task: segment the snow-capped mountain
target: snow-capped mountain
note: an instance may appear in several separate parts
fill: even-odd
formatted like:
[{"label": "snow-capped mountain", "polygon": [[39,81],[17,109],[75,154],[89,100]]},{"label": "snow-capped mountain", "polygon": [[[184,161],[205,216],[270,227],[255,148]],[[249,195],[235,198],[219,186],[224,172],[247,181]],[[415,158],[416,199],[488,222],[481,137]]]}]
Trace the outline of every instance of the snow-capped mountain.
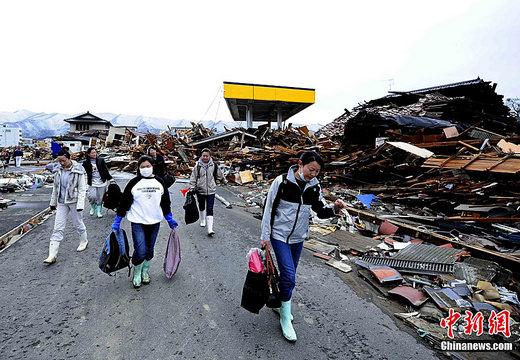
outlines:
[{"label": "snow-capped mountain", "polygon": [[[22,129],[22,136],[35,139],[41,139],[47,137],[55,136],[66,133],[70,125],[62,120],[69,118],[80,114],[42,113],[38,113],[27,110],[19,110],[14,112],[0,112],[0,124],[4,123],[8,123]],[[114,125],[127,126],[137,126],[139,132],[158,132],[169,127],[191,127],[191,121],[186,119],[174,120],[170,119],[153,117],[107,113],[93,113],[97,116],[109,121]],[[223,132],[228,129],[244,126],[245,124],[239,122],[229,121],[231,122],[208,120],[201,123],[206,127],[214,130],[218,133]],[[321,125],[317,124],[307,125],[310,130],[317,131]]]},{"label": "snow-capped mountain", "polygon": [[[19,110],[14,112],[0,112],[0,124],[4,123],[8,123],[22,129],[23,137],[38,139],[63,134],[67,132],[70,125],[62,120],[78,115],[79,114],[43,113],[38,113],[25,110]],[[185,119],[177,120],[162,118],[106,113],[95,113],[95,115],[109,121],[114,125],[126,126],[138,126],[138,131],[145,132],[156,132],[172,127],[191,127],[191,122]],[[203,126],[213,129],[218,132],[225,131],[225,127],[230,129],[241,125],[237,122],[211,121],[203,121]]]}]

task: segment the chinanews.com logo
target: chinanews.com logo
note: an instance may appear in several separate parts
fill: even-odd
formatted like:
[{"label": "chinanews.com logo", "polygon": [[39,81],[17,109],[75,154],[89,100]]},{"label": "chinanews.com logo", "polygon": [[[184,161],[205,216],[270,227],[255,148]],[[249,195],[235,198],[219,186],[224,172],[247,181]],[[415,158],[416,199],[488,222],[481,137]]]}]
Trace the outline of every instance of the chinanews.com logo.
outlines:
[{"label": "chinanews.com logo", "polygon": [[[480,311],[474,314],[467,309],[464,316],[460,313],[449,308],[449,314],[446,318],[442,318],[440,322],[441,327],[447,329],[447,335],[449,339],[454,339],[454,329],[457,329],[458,323],[461,319],[465,322],[463,326],[463,333],[468,336],[474,334],[480,337],[484,332],[484,315]],[[509,351],[513,350],[513,344],[509,342],[454,340],[441,342],[441,350],[446,351]],[[507,338],[511,337],[510,322],[510,313],[507,309],[497,312],[492,310],[487,321],[487,334],[492,335],[497,335],[501,334]]]}]

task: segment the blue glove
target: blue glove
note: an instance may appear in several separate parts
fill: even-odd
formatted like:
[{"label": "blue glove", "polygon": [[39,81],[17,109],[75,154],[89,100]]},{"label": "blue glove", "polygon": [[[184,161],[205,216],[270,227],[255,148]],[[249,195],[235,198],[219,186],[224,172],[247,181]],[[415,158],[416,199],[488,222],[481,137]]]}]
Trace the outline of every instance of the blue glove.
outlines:
[{"label": "blue glove", "polygon": [[115,231],[119,231],[121,228],[121,221],[124,218],[118,215],[117,214],[112,225],[112,229]]},{"label": "blue glove", "polygon": [[168,223],[171,229],[174,229],[178,227],[178,223],[173,219],[173,217],[172,213],[170,213],[164,216],[165,219]]}]

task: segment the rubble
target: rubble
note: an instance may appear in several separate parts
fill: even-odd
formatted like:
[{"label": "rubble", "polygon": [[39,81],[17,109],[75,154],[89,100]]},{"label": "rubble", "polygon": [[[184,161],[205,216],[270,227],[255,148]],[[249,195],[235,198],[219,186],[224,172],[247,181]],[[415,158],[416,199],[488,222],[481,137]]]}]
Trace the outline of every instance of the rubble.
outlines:
[{"label": "rubble", "polygon": [[0,193],[7,193],[22,192],[32,188],[39,188],[47,184],[52,184],[53,179],[49,172],[42,171],[31,173],[25,173],[5,172],[0,175]]},{"label": "rubble", "polygon": [[[128,130],[128,136],[100,149],[99,154],[112,170],[135,172],[138,158],[152,146],[165,158],[169,173],[186,182],[203,148],[209,147],[215,160],[248,207],[260,211],[272,180],[296,163],[301,152],[314,149],[323,156],[326,165],[321,171],[320,180],[325,198],[331,202],[341,197],[349,204],[343,217],[325,221],[313,216],[311,228],[313,237],[303,245],[325,263],[345,273],[352,272],[363,278],[383,295],[413,306],[413,312],[394,314],[435,342],[446,339],[446,330],[441,328],[439,322],[451,310],[492,311],[509,310],[514,321],[520,321],[518,269],[520,264],[520,133],[518,124],[495,91],[496,85],[478,78],[469,81],[404,92],[393,92],[384,97],[366,102],[343,114],[316,134],[303,127],[288,126],[277,131],[265,125],[254,129],[231,129],[217,135],[197,122],[189,129],[164,131],[158,134],[141,134]],[[227,207],[231,207],[231,201],[217,197]],[[75,153],[72,158],[80,160],[85,154]],[[464,334],[458,331],[455,335],[462,339]]]}]

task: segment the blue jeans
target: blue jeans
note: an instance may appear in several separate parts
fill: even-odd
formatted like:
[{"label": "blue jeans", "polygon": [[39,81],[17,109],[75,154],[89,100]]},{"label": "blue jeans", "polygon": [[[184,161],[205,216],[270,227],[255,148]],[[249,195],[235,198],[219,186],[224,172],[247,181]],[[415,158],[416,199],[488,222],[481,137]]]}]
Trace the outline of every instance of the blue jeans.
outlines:
[{"label": "blue jeans", "polygon": [[197,194],[197,199],[199,207],[199,210],[202,211],[207,210],[206,213],[207,216],[213,216],[213,210],[215,198],[215,194],[207,195],[205,195]]},{"label": "blue jeans", "polygon": [[131,223],[132,235],[133,240],[134,250],[132,257],[132,263],[135,265],[139,265],[145,260],[151,260],[154,255],[154,248],[157,237],[159,231],[160,223],[149,225],[142,224],[136,223]]},{"label": "blue jeans", "polygon": [[291,299],[293,290],[295,286],[296,272],[297,267],[303,247],[303,241],[295,244],[288,244],[282,241],[271,239],[271,246],[275,254],[277,261],[280,278],[279,288],[282,301],[287,301]]}]

